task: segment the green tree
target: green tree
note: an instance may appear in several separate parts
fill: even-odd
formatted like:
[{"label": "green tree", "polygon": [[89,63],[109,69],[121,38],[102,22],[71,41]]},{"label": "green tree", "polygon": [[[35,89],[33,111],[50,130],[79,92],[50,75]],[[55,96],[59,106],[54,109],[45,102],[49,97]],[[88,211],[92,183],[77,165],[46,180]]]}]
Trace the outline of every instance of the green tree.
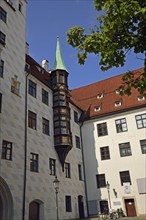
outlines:
[{"label": "green tree", "polygon": [[122,94],[123,93],[130,95],[132,87],[136,88],[140,94],[146,94],[146,0],[94,0],[94,6],[98,13],[97,20],[97,24],[93,26],[90,30],[86,31],[83,27],[77,26],[70,28],[67,32],[67,42],[72,46],[77,49],[77,55],[79,64],[84,64],[87,57],[89,53],[93,53],[96,55],[100,54],[100,60],[99,65],[101,66],[101,70],[105,71],[113,67],[124,66],[126,58],[127,53],[131,50],[133,50],[135,54],[139,54],[143,55],[144,65],[144,72],[138,77],[136,79],[132,72],[129,72],[124,75],[123,80],[124,82],[122,86],[123,90]]}]

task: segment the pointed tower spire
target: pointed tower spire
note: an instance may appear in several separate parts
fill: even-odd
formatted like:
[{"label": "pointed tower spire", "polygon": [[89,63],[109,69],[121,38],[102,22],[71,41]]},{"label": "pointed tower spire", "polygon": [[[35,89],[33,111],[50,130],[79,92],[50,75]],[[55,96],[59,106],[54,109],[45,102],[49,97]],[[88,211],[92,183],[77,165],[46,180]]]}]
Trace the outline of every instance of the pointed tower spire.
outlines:
[{"label": "pointed tower spire", "polygon": [[59,37],[57,37],[57,41],[56,52],[56,57],[53,68],[53,71],[58,70],[63,70],[67,71],[66,66],[65,68],[64,62],[62,58],[60,47]]}]

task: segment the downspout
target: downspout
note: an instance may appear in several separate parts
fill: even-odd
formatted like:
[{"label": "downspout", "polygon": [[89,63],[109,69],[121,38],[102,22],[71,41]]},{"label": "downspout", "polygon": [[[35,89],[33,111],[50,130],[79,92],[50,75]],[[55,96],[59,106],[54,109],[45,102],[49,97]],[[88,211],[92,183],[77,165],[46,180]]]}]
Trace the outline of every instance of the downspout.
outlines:
[{"label": "downspout", "polygon": [[82,130],[83,122],[81,122],[79,126],[80,126],[80,131],[81,145],[81,149],[83,161],[83,170],[84,176],[85,190],[86,199],[87,211],[87,217],[89,217],[89,213],[88,200],[87,191],[86,178],[85,169],[84,154],[83,146],[82,135]]},{"label": "downspout", "polygon": [[25,211],[26,195],[26,177],[27,173],[26,175],[27,169],[27,78],[29,74],[30,73],[26,73],[25,84],[25,126],[24,141],[24,173],[23,188],[23,197],[22,212],[22,220],[25,220]]}]

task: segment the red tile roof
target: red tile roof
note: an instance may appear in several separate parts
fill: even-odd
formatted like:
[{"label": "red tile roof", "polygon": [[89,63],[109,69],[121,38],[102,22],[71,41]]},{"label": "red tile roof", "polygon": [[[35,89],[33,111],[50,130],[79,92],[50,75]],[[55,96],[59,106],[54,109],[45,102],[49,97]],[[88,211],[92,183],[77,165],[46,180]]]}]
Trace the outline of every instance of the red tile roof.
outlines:
[{"label": "red tile roof", "polygon": [[[132,88],[132,93],[130,96],[124,95],[122,96],[118,94],[116,94],[116,91],[121,84],[122,82],[122,78],[123,74],[101,81],[82,87],[75,89],[71,91],[72,99],[72,101],[86,112],[86,117],[89,118],[100,116],[107,114],[114,113],[125,110],[132,109],[139,107],[146,106],[146,100],[140,101],[138,101],[138,97],[139,95],[137,90],[133,89]],[[138,69],[133,71],[135,76],[136,77],[142,73],[143,72],[143,68]],[[121,106],[115,106],[115,101],[119,101],[121,102]],[[103,94],[103,98],[97,98],[97,94],[98,96],[99,94]],[[98,108],[99,106],[101,107],[101,111],[95,111],[95,108]]]}]

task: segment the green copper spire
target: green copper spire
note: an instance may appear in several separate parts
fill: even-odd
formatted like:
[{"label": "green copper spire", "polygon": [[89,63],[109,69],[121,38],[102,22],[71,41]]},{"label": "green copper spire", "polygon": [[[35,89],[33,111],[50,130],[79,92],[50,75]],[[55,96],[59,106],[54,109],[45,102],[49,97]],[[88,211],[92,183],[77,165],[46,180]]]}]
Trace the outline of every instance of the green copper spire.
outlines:
[{"label": "green copper spire", "polygon": [[63,59],[62,58],[60,47],[59,37],[57,37],[57,41],[56,52],[56,57],[53,68],[53,72],[55,70],[63,70],[67,71],[65,66],[64,63]]}]

